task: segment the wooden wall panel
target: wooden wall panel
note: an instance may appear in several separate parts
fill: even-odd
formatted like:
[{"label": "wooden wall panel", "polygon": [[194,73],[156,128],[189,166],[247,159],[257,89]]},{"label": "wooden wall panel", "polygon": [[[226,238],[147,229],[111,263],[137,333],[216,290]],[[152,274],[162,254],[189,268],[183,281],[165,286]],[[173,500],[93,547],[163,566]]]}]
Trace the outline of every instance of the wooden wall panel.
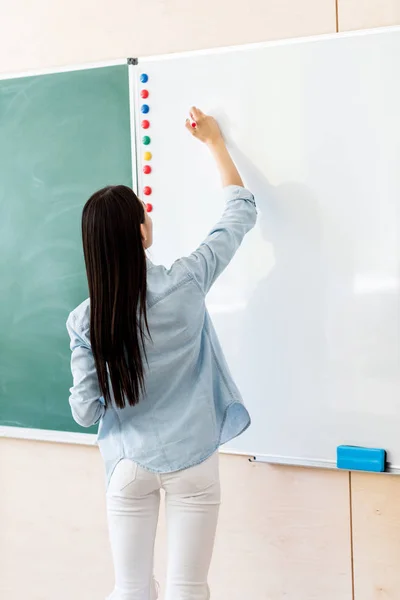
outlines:
[{"label": "wooden wall panel", "polygon": [[353,543],[354,576],[355,600],[399,600],[400,596],[400,476],[361,474],[351,474],[352,487]]},{"label": "wooden wall panel", "polygon": [[[351,576],[348,475],[344,473],[249,464],[245,458],[223,455],[220,460],[224,497],[213,566],[210,579],[214,598],[270,600],[351,600]],[[2,486],[0,497],[0,597],[15,600],[101,600],[110,592],[113,578],[105,515],[103,466],[96,448],[0,439],[0,475]],[[162,584],[165,577],[166,560],[165,553],[166,530],[164,516],[162,512],[157,543],[156,572]]]},{"label": "wooden wall panel", "polygon": [[0,23],[0,72],[18,71],[107,59],[172,52],[324,33],[335,32],[335,0],[253,0],[249,3],[232,0],[138,0],[70,0],[66,3],[49,0],[13,0],[2,13]]},{"label": "wooden wall panel", "polygon": [[221,516],[220,531],[212,574],[215,598],[267,600],[351,600],[351,565],[348,473],[262,465],[250,465],[246,460],[233,457],[224,457],[222,461],[224,500]]},{"label": "wooden wall panel", "polygon": [[338,0],[339,26],[340,31],[364,29],[396,25],[400,24],[400,0]]}]

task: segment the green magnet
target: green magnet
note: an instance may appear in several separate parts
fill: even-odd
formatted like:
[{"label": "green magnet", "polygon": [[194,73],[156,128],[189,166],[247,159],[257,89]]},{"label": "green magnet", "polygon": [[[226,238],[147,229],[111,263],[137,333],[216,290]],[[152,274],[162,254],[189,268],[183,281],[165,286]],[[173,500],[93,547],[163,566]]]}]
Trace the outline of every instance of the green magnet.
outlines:
[{"label": "green magnet", "polygon": [[149,145],[151,141],[151,138],[148,136],[144,136],[142,141],[143,141],[144,146],[145,145]]}]

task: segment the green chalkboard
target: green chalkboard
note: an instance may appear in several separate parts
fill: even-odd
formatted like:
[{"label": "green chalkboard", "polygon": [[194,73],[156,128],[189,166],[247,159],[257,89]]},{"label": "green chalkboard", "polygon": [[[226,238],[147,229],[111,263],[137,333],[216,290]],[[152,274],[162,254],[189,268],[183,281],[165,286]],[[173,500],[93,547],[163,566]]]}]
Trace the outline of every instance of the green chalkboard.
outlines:
[{"label": "green chalkboard", "polygon": [[83,204],[95,190],[107,184],[132,185],[128,66],[121,65],[0,81],[0,425],[68,431],[83,431],[72,421],[68,400],[71,383],[69,341],[64,322],[70,311],[87,297],[80,233],[80,219]]}]

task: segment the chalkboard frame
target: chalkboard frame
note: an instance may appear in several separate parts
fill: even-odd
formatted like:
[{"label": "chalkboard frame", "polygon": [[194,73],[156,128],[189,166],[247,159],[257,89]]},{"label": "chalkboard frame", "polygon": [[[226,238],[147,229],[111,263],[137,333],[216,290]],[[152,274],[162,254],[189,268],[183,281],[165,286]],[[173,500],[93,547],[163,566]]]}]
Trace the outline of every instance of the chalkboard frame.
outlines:
[{"label": "chalkboard frame", "polygon": [[[135,73],[138,59],[126,58],[111,60],[77,64],[51,68],[12,73],[0,73],[0,81],[47,75],[80,71],[127,65],[128,69],[129,85],[130,138],[131,142],[131,155],[132,159],[131,170],[133,189],[138,193],[138,187],[136,149],[136,121],[135,117],[136,91],[136,80]],[[97,444],[97,435],[92,433],[76,432],[13,426],[0,425],[0,438],[8,438],[47,442],[53,442],[93,446]]]}]

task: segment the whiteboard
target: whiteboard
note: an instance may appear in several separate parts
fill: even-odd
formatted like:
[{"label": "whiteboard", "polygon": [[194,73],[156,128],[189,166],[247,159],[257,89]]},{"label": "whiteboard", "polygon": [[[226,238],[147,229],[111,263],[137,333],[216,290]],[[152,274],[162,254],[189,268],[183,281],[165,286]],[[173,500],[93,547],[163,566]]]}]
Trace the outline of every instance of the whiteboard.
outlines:
[{"label": "whiteboard", "polygon": [[[178,257],[195,250],[224,209],[218,176],[206,148],[186,134],[184,123],[189,107],[194,104],[217,116],[248,187],[254,192],[260,213],[258,224],[208,298],[208,307],[233,374],[253,419],[251,429],[227,446],[228,451],[248,454],[272,462],[334,467],[337,445],[348,444],[386,448],[392,468],[400,468],[400,101],[400,27],[368,33],[326,37],[140,60],[137,72],[137,148],[152,151],[152,175],[142,175],[143,159],[139,156],[139,189],[149,184],[153,191],[154,246],[150,258],[168,266]],[[145,133],[140,127],[141,89],[149,89],[149,128]],[[149,147],[139,146],[144,133],[152,137]],[[146,86],[139,82],[143,72],[150,76]]]}]

